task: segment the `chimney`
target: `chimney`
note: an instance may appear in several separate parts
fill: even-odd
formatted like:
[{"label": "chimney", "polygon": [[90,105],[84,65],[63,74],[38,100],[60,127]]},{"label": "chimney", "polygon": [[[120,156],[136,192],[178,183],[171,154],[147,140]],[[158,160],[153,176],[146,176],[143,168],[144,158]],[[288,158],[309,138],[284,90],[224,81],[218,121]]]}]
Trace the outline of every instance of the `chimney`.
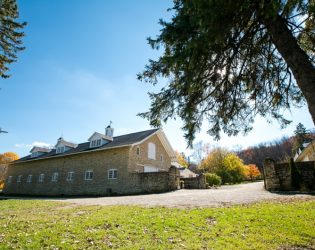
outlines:
[{"label": "chimney", "polygon": [[106,127],[105,131],[105,135],[112,138],[113,136],[114,130],[110,125]]}]

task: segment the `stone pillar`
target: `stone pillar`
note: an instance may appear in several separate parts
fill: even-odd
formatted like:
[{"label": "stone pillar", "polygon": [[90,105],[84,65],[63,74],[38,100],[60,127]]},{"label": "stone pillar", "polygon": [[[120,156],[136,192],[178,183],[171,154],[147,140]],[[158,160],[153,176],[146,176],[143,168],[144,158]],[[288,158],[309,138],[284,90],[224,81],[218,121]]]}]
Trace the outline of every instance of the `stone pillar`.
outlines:
[{"label": "stone pillar", "polygon": [[279,190],[281,186],[280,187],[280,182],[279,177],[276,173],[275,168],[275,161],[269,158],[266,158],[263,163],[263,167],[264,177],[265,186],[266,190],[270,191],[275,190]]},{"label": "stone pillar", "polygon": [[179,172],[178,168],[174,167],[176,166],[171,166],[169,169],[169,184],[168,184],[171,189],[172,190],[176,189],[180,189],[179,184]]},{"label": "stone pillar", "polygon": [[206,187],[206,178],[204,174],[201,174],[197,177],[199,182],[199,187],[197,188],[201,189],[205,189]]}]

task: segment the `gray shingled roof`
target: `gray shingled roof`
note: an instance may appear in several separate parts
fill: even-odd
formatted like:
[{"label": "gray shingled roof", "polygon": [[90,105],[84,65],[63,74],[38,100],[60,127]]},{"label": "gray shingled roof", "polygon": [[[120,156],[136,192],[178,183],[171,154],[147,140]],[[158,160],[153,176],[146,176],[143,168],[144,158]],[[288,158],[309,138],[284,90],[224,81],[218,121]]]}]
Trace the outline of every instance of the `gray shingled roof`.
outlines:
[{"label": "gray shingled roof", "polygon": [[63,153],[57,154],[56,153],[56,149],[52,149],[50,152],[37,157],[31,158],[31,155],[29,155],[13,162],[11,163],[16,163],[20,162],[37,160],[39,159],[43,159],[72,154],[92,151],[98,149],[109,149],[111,148],[127,146],[132,144],[140,142],[160,129],[151,129],[153,130],[149,130],[130,134],[114,137],[113,136],[113,141],[110,142],[100,147],[94,148],[90,148],[90,142],[81,143],[75,148],[73,148]]},{"label": "gray shingled roof", "polygon": [[75,148],[79,145],[77,144],[65,141],[63,138],[61,138],[57,141],[59,142],[57,143],[62,142],[64,146],[71,148]]},{"label": "gray shingled roof", "polygon": [[43,148],[35,146],[34,149],[35,149],[39,152],[41,152],[46,153],[51,151],[51,149],[45,148]]}]

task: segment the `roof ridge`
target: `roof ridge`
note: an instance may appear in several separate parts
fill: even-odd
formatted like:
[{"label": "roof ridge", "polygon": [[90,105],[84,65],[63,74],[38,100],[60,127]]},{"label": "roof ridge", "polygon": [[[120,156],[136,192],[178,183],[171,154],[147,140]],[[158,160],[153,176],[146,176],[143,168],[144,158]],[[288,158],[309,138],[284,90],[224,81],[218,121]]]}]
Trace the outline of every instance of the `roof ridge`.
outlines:
[{"label": "roof ridge", "polygon": [[127,134],[122,135],[113,137],[114,138],[125,136],[130,135],[141,133],[155,130],[155,131],[160,129],[158,128],[156,129],[146,130],[138,132]]}]

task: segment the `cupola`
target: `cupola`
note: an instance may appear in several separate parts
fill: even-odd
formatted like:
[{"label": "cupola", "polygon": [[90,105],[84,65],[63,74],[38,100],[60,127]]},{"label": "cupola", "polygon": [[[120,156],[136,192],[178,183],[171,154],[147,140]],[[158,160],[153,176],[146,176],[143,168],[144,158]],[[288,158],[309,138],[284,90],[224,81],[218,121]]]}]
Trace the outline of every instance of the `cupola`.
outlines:
[{"label": "cupola", "polygon": [[110,127],[112,126],[110,125],[106,127],[105,131],[105,135],[112,138],[114,133],[114,128]]}]

